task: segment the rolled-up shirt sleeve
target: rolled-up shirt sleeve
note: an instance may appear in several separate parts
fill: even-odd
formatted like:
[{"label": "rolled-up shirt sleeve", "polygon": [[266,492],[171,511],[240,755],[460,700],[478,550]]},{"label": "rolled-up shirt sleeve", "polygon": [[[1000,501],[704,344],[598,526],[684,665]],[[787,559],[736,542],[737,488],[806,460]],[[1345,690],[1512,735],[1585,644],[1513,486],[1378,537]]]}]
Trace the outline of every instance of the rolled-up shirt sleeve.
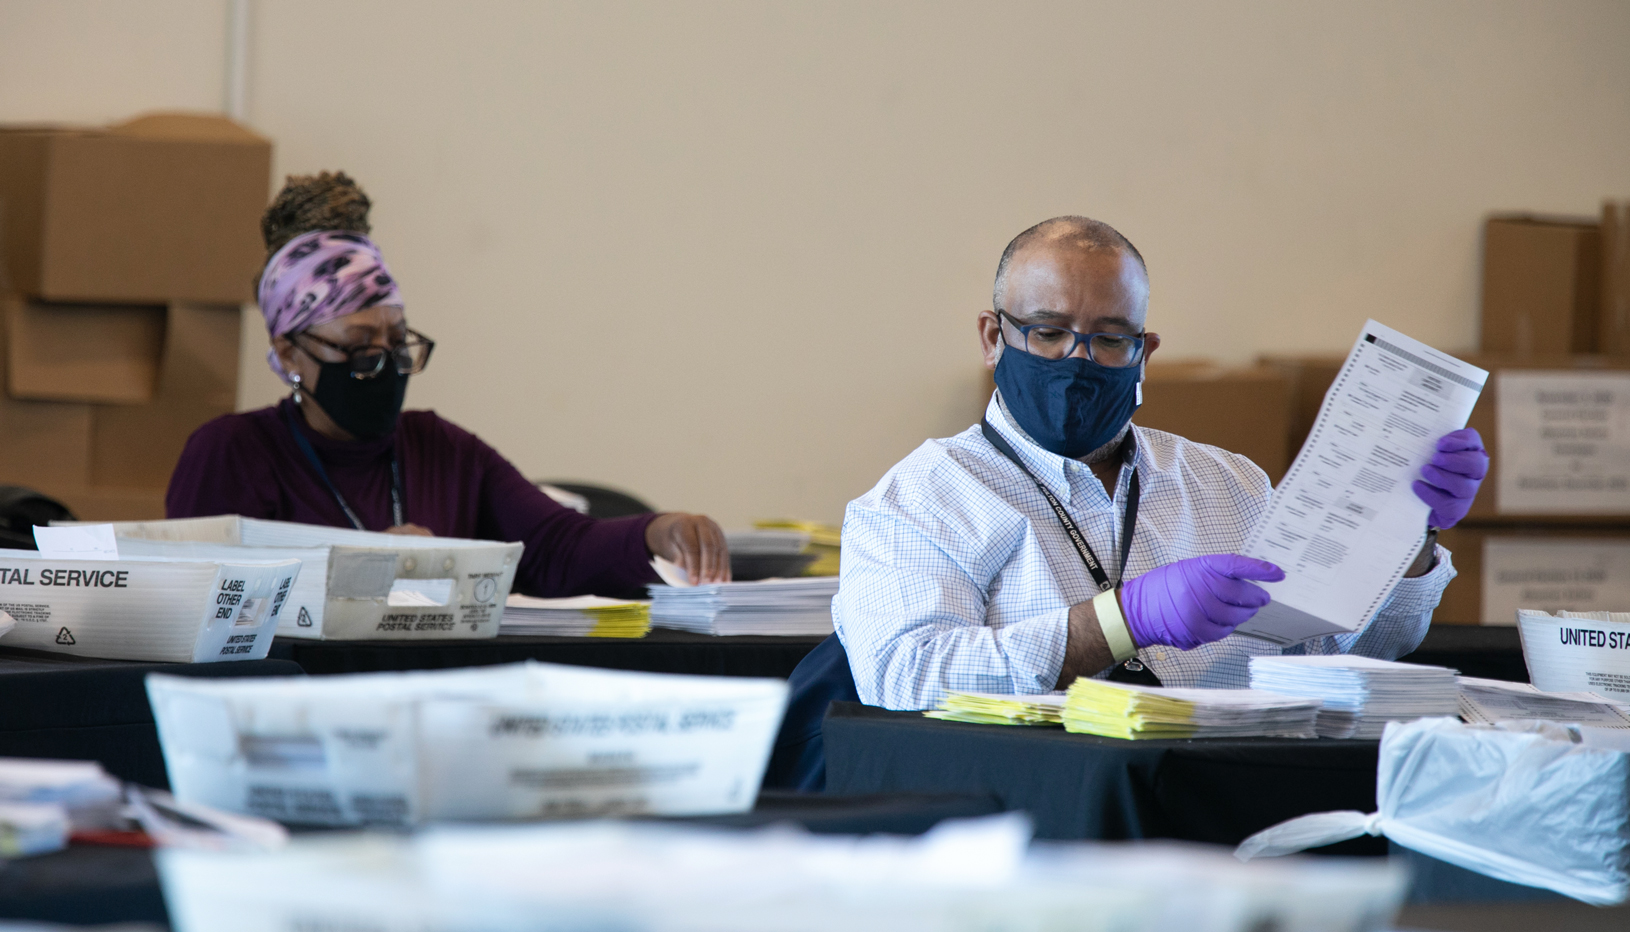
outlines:
[{"label": "rolled-up shirt sleeve", "polygon": [[844,522],[840,591],[833,604],[835,626],[849,656],[861,701],[894,709],[929,709],[950,690],[1029,694],[1053,690],[1064,657],[1069,607],[1051,608],[998,625],[987,624],[987,594],[995,568],[983,565],[973,540],[968,554],[953,554],[936,542],[967,540],[953,528],[925,526],[937,520],[930,512],[893,510],[869,497],[850,503]]}]

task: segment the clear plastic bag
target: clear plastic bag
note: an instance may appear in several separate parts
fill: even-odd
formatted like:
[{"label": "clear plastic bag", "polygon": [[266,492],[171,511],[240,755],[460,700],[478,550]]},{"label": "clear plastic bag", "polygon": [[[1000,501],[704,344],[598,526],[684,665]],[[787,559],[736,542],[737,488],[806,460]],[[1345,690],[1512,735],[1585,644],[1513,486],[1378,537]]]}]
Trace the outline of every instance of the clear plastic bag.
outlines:
[{"label": "clear plastic bag", "polygon": [[1503,726],[1466,725],[1454,719],[1435,718],[1388,725],[1381,743],[1377,792],[1379,813],[1337,812],[1311,814],[1273,826],[1245,840],[1235,852],[1240,859],[1285,854],[1366,834],[1383,835],[1407,848],[1500,880],[1552,890],[1594,905],[1618,904],[1630,897],[1630,754],[1597,745],[1591,731],[1545,723],[1508,723]]}]

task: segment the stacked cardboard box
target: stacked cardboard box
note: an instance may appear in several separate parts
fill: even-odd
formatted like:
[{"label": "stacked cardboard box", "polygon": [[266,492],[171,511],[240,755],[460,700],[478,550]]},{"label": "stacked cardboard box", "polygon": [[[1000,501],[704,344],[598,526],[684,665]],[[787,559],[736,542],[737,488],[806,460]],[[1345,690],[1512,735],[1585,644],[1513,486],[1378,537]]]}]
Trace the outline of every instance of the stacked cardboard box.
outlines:
[{"label": "stacked cardboard box", "polygon": [[83,519],[125,520],[163,517],[163,493],[185,440],[201,423],[234,409],[237,383],[239,314],[263,255],[256,233],[270,183],[270,142],[221,117],[161,113],[104,129],[0,127],[0,372],[5,388],[0,400],[0,484],[29,486],[61,500]]},{"label": "stacked cardboard box", "polygon": [[[1491,452],[1491,470],[1467,519],[1439,539],[1453,554],[1458,572],[1433,619],[1446,624],[1515,624],[1515,608],[1630,611],[1630,217],[1624,204],[1606,204],[1601,222],[1520,217],[1492,217],[1486,226],[1480,352],[1457,355],[1491,372],[1491,378],[1470,419]],[[1292,385],[1290,450],[1298,449],[1341,363],[1341,357],[1264,357],[1263,364],[1284,373]]]}]

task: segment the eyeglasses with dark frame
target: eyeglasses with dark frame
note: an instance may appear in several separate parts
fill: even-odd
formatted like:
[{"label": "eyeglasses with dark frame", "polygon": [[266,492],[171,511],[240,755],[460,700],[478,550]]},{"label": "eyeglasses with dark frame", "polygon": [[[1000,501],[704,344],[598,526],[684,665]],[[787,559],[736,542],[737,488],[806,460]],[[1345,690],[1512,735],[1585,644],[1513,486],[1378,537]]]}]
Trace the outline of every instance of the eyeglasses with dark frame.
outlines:
[{"label": "eyeglasses with dark frame", "polygon": [[1087,356],[1092,362],[1107,368],[1130,368],[1143,360],[1146,333],[1136,335],[1105,332],[1083,333],[1047,324],[1023,325],[1005,311],[997,310],[999,323],[1004,323],[1020,334],[1020,342],[1016,344],[1008,341],[1012,347],[1046,359],[1059,360],[1069,357],[1084,343],[1087,348]]},{"label": "eyeglasses with dark frame", "polygon": [[[435,344],[433,340],[409,327],[405,341],[388,349],[369,344],[348,347],[339,345],[306,331],[297,332],[290,337],[304,337],[346,356],[352,378],[369,379],[376,377],[384,371],[387,355],[393,360],[397,372],[402,375],[414,375],[424,370]],[[310,351],[300,347],[310,355]]]}]

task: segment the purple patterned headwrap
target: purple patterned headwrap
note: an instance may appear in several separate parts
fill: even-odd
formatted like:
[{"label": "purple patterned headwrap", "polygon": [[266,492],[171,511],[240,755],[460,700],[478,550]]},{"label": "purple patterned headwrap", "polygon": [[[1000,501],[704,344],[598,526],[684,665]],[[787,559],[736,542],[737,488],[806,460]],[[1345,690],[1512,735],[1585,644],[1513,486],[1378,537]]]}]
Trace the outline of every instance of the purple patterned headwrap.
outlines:
[{"label": "purple patterned headwrap", "polygon": [[[258,298],[270,337],[282,336],[378,305],[404,307],[399,290],[376,245],[364,234],[345,231],[313,231],[291,239],[268,260],[259,283]],[[268,352],[269,367],[286,383],[290,380],[274,350]]]}]

